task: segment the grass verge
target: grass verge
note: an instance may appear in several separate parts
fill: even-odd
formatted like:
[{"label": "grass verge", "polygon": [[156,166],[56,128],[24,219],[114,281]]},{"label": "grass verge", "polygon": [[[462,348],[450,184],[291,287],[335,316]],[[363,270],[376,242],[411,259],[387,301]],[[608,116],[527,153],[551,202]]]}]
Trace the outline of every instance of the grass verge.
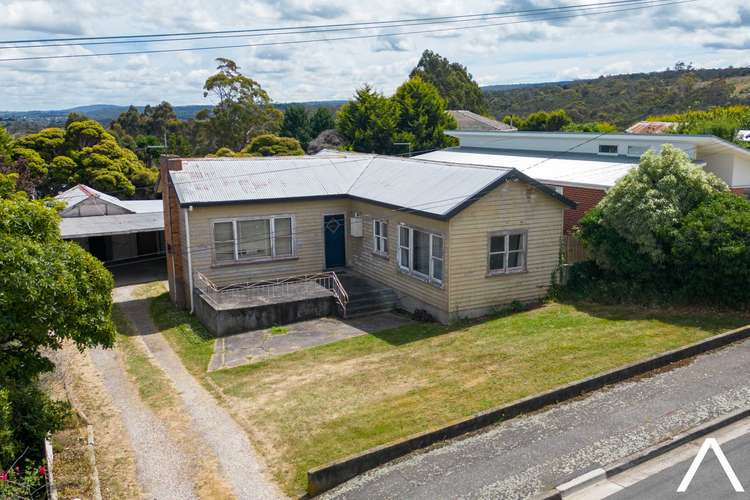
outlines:
[{"label": "grass verge", "polygon": [[306,470],[366,449],[446,424],[487,409],[663,352],[748,323],[749,316],[738,313],[684,310],[659,310],[637,307],[551,302],[537,309],[481,321],[448,326],[418,323],[317,347],[240,367],[205,373],[214,341],[194,318],[172,307],[166,294],[155,299],[151,310],[156,324],[168,338],[190,371],[197,376],[211,379],[221,389],[230,409],[260,448],[284,490],[292,496],[305,488]]}]

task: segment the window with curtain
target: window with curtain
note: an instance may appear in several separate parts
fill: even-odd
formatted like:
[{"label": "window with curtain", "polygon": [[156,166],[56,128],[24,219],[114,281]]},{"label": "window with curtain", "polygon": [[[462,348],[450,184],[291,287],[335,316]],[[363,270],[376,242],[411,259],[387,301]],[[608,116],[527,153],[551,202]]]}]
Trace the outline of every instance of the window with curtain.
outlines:
[{"label": "window with curtain", "polygon": [[399,265],[401,269],[422,279],[438,284],[443,284],[443,236],[405,226],[399,226]]},{"label": "window with curtain", "polygon": [[293,222],[291,217],[271,217],[258,219],[238,219],[230,221],[218,221],[213,224],[215,262],[220,263],[235,261],[294,256]]},{"label": "window with curtain", "polygon": [[373,220],[373,250],[376,254],[383,255],[387,255],[388,251],[387,243],[388,239],[388,224],[384,220]]},{"label": "window with curtain", "polygon": [[526,231],[510,231],[512,232],[491,233],[489,237],[488,270],[489,274],[502,274],[516,272],[525,270],[527,249],[526,247]]}]

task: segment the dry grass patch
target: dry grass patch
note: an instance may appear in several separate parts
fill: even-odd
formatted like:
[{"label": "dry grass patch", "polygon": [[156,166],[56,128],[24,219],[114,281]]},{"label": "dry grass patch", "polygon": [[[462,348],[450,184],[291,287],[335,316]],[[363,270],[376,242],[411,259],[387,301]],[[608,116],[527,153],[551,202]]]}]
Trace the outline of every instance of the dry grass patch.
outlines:
[{"label": "dry grass patch", "polygon": [[477,322],[447,326],[418,323],[334,343],[240,367],[204,373],[214,342],[190,316],[174,310],[165,295],[156,298],[152,310],[156,323],[196,375],[211,379],[221,390],[230,410],[236,415],[263,453],[286,492],[293,495],[304,490],[307,470],[360,451],[461,419],[474,413],[672,349],[747,323],[750,318],[739,314],[677,310],[654,310],[635,307],[550,303],[533,310]]}]

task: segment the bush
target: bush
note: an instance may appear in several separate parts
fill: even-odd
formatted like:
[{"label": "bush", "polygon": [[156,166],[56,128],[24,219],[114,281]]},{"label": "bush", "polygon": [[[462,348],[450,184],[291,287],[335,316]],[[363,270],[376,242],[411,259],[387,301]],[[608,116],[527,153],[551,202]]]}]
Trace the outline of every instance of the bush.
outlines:
[{"label": "bush", "polygon": [[685,216],[682,227],[675,240],[673,251],[676,272],[685,279],[683,292],[686,296],[695,298],[710,297],[720,303],[727,305],[750,304],[750,221],[750,201],[730,193],[718,193]]}]

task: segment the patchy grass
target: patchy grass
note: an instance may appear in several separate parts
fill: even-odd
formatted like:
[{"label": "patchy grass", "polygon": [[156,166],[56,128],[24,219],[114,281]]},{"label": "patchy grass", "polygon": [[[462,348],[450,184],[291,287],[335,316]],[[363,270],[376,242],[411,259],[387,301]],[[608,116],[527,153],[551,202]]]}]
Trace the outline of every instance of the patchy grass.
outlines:
[{"label": "patchy grass", "polygon": [[272,326],[270,329],[270,333],[273,335],[284,335],[288,333],[289,332],[289,328],[285,326]]},{"label": "patchy grass", "polygon": [[155,299],[152,313],[190,370],[199,377],[209,378],[221,389],[229,407],[260,448],[286,492],[292,495],[304,490],[306,470],[366,449],[449,423],[480,411],[534,394],[741,326],[750,320],[747,315],[710,311],[658,310],[635,307],[552,302],[536,309],[477,322],[467,322],[450,326],[418,323],[317,347],[241,367],[204,373],[214,343],[191,316],[173,309],[165,295]]},{"label": "patchy grass", "polygon": [[112,316],[118,331],[117,346],[123,354],[126,369],[137,388],[141,399],[154,410],[172,407],[178,403],[173,386],[164,372],[153,363],[149,358],[143,347],[137,344],[141,341],[137,336],[133,326],[116,303],[112,312]]}]

